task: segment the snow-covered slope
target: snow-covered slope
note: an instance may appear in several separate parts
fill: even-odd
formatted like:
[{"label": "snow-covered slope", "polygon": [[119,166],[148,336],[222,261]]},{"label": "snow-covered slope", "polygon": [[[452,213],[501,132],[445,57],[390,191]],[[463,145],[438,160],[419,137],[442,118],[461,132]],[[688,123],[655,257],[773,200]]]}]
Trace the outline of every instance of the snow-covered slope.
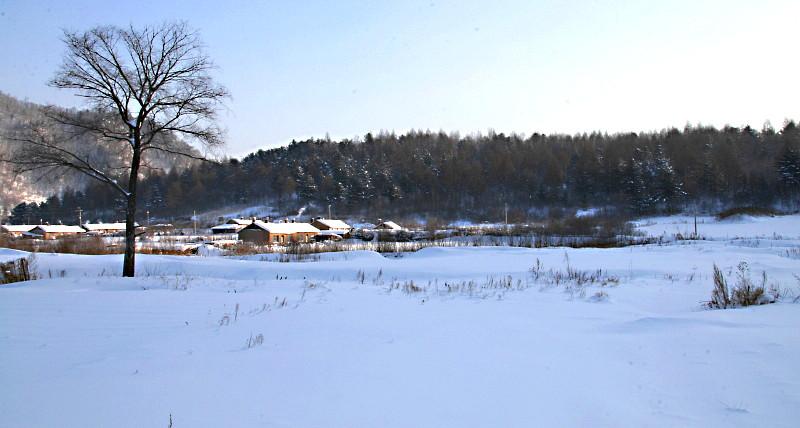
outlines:
[{"label": "snow-covered slope", "polygon": [[[757,217],[749,216],[736,216],[723,220],[719,220],[711,216],[697,216],[697,232],[699,236],[708,239],[761,238],[791,238],[796,239],[800,238],[800,215],[774,216],[764,216]],[[670,236],[677,234],[688,236],[694,232],[694,216],[679,216],[657,217],[645,219],[635,222],[637,228],[651,236],[659,236],[663,235]]]},{"label": "snow-covered slope", "polygon": [[[0,427],[166,426],[171,413],[174,427],[496,427],[569,426],[794,427],[800,419],[800,372],[796,369],[800,347],[800,306],[789,299],[773,305],[730,310],[705,310],[700,303],[710,297],[712,263],[728,271],[747,260],[755,278],[764,269],[771,280],[800,291],[793,274],[800,274],[800,260],[786,256],[786,249],[797,248],[800,240],[771,238],[771,245],[741,245],[723,239],[615,249],[428,248],[396,259],[369,252],[336,253],[304,262],[288,263],[208,257],[139,256],[139,279],[118,278],[121,256],[37,255],[37,265],[45,279],[0,288]],[[568,281],[555,286],[546,272],[564,272],[567,266],[590,273],[602,268],[601,280],[583,287]],[[0,249],[0,261],[17,257],[23,253]],[[529,271],[539,261],[540,280]]]}]

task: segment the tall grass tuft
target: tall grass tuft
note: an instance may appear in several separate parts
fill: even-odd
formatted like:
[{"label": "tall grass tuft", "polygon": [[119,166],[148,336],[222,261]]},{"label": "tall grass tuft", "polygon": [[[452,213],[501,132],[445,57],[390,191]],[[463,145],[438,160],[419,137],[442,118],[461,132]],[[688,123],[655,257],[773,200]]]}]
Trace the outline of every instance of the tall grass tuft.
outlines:
[{"label": "tall grass tuft", "polygon": [[782,295],[780,288],[777,284],[773,284],[767,290],[767,277],[766,272],[762,272],[760,284],[756,284],[751,278],[749,265],[745,261],[738,263],[736,275],[736,282],[731,288],[723,273],[715,264],[713,277],[714,285],[712,292],[711,300],[706,303],[709,308],[720,309],[775,303]]}]

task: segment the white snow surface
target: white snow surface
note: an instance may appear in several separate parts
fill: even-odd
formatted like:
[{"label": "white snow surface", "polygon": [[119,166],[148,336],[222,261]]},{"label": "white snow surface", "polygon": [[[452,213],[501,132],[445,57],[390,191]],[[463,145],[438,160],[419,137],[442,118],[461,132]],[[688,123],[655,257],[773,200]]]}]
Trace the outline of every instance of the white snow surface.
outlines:
[{"label": "white snow surface", "polygon": [[[707,239],[765,238],[790,238],[795,239],[800,238],[800,215],[788,215],[775,217],[765,216],[754,217],[750,216],[737,216],[719,221],[714,216],[697,216],[697,227],[698,235]],[[651,236],[670,235],[680,234],[687,237],[693,233],[695,217],[687,215],[647,218],[635,222],[636,228]]]},{"label": "white snow surface", "polygon": [[[120,279],[121,256],[36,255],[36,266],[45,279],[0,287],[0,427],[166,426],[171,413],[174,427],[528,427],[532,426],[795,427],[800,419],[800,327],[800,305],[785,299],[777,304],[728,310],[706,310],[701,303],[710,297],[712,263],[729,272],[741,261],[749,262],[755,278],[765,269],[770,279],[797,291],[800,260],[785,256],[786,250],[800,246],[797,216],[757,223],[707,224],[704,230],[720,239],[612,249],[535,249],[488,247],[428,248],[396,258],[365,251],[324,254],[301,262],[281,263],[260,258],[137,256],[139,278]],[[588,286],[583,294],[534,281],[528,269],[538,260],[548,269],[608,270],[620,283]],[[468,281],[483,284],[511,277],[512,287],[447,293],[447,288]],[[679,219],[662,219],[646,227],[658,233],[684,227]],[[745,245],[721,238],[763,234],[769,245]],[[0,248],[0,262],[28,255],[23,252]],[[426,290],[410,294],[389,285],[411,283]]]}]

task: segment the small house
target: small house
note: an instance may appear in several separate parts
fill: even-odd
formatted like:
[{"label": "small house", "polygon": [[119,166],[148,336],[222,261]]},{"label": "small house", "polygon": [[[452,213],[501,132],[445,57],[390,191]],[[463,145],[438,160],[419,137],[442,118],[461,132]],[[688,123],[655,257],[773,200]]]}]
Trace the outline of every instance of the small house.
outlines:
[{"label": "small house", "polygon": [[24,234],[29,232],[37,226],[35,225],[0,225],[0,233],[6,234],[15,237],[20,237]]},{"label": "small house", "polygon": [[54,225],[38,225],[25,234],[27,236],[40,237],[47,240],[55,239],[63,237],[75,236],[79,236],[87,232],[80,226]]},{"label": "small house", "polygon": [[124,233],[126,229],[126,224],[122,222],[118,222],[114,223],[87,223],[82,226],[88,233],[98,235],[107,235]]},{"label": "small house", "polygon": [[215,226],[211,228],[212,234],[232,234],[237,233],[253,222],[253,220],[249,219],[243,219],[238,218],[234,219],[229,219],[226,223]]},{"label": "small house", "polygon": [[238,232],[239,239],[244,242],[260,245],[281,244],[288,244],[294,242],[310,242],[314,237],[320,233],[319,229],[308,223],[299,223],[287,221],[277,223],[255,220]]},{"label": "small house", "polygon": [[394,222],[390,221],[384,221],[382,222],[376,226],[376,229],[383,231],[400,231],[404,230],[401,226]]},{"label": "small house", "polygon": [[329,219],[319,217],[313,219],[311,225],[315,227],[326,234],[335,234],[344,237],[348,237],[353,228],[349,225],[341,220]]}]

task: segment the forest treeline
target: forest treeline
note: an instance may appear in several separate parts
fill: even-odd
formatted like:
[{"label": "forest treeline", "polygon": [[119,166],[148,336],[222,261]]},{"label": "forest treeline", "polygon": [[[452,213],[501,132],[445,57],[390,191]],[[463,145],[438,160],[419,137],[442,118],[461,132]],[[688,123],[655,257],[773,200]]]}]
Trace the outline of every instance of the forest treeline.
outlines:
[{"label": "forest treeline", "polygon": [[[202,211],[231,206],[270,204],[285,213],[309,205],[308,213],[326,213],[329,203],[337,214],[375,218],[434,215],[440,218],[498,219],[507,205],[512,220],[521,221],[554,208],[604,207],[639,215],[690,209],[708,212],[736,205],[782,206],[797,210],[800,191],[800,130],[793,121],[787,121],[780,129],[690,126],[650,133],[518,136],[493,133],[464,137],[452,134],[413,131],[399,136],[393,133],[367,134],[363,139],[338,141],[322,140],[294,141],[286,147],[258,151],[240,159],[200,163],[181,170],[151,174],[143,181],[140,210],[155,218],[171,219]],[[92,185],[82,190],[68,190],[42,204],[21,204],[14,209],[12,221],[21,222],[26,218],[54,222],[72,220],[79,206],[85,219],[121,219],[121,203],[107,186]]]}]

